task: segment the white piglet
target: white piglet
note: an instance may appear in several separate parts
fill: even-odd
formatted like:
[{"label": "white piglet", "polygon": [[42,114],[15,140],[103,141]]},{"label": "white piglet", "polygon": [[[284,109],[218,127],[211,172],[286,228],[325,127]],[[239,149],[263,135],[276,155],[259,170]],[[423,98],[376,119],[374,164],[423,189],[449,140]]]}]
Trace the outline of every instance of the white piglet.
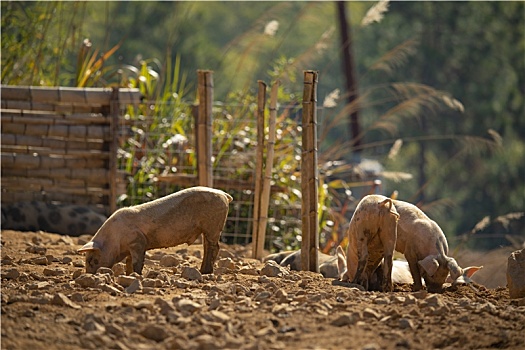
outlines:
[{"label": "white piglet", "polygon": [[86,253],[86,273],[95,273],[99,267],[110,267],[127,257],[126,270],[128,274],[135,272],[141,274],[144,263],[145,252],[151,249],[173,247],[184,243],[191,244],[203,233],[204,256],[201,267],[201,273],[212,273],[214,264],[219,251],[219,239],[227,217],[229,207],[232,197],[228,194],[220,190],[204,187],[193,187],[172,194],[147,203],[117,210],[113,215],[108,218],[90,241],[77,251]]},{"label": "white piglet", "polygon": [[394,200],[394,204],[400,216],[398,224],[397,233],[396,251],[403,253],[408,263],[411,274],[414,282],[413,289],[416,291],[422,289],[422,278],[424,279],[428,290],[432,292],[438,292],[442,290],[442,286],[449,274],[453,282],[465,273],[462,269],[452,257],[448,257],[448,244],[445,236],[443,232],[436,222],[432,220],[415,205],[399,200]]}]

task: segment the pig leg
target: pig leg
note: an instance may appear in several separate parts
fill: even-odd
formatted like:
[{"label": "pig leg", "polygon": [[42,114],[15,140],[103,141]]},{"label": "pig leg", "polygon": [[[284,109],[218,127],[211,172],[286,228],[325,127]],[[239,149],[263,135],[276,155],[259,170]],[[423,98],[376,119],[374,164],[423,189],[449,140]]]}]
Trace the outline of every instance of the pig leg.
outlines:
[{"label": "pig leg", "polygon": [[132,259],[130,255],[126,257],[126,275],[130,275],[133,271],[133,268]]},{"label": "pig leg", "polygon": [[369,255],[368,252],[368,243],[366,237],[360,237],[358,241],[358,264],[356,273],[354,279],[352,283],[356,283],[362,285],[366,289],[368,289],[368,279],[364,272],[366,271],[367,264]]},{"label": "pig leg", "polygon": [[205,236],[204,243],[203,241],[204,249],[204,255],[200,271],[204,274],[208,274],[213,273],[213,265],[218,255],[219,251],[219,246],[218,241],[212,242]]},{"label": "pig leg", "polygon": [[388,256],[385,252],[384,261],[383,276],[381,286],[382,291],[386,292],[390,292],[393,291],[392,276],[393,259],[393,255],[392,254],[388,254]]},{"label": "pig leg", "polygon": [[396,229],[392,230],[383,230],[380,236],[384,251],[383,258],[384,264],[382,274],[383,272],[383,277],[382,281],[381,286],[382,291],[387,292],[393,291],[392,277],[393,259],[393,254],[395,249],[396,239]]},{"label": "pig leg", "polygon": [[133,272],[140,274],[142,273],[144,262],[147,243],[146,237],[140,231],[136,231],[130,236],[134,236],[133,240],[129,244],[129,249],[130,257],[128,257],[126,264],[126,269],[128,270],[131,264]]},{"label": "pig leg", "polygon": [[407,260],[412,277],[414,282],[413,287],[412,286],[413,291],[418,291],[422,289],[423,288],[422,283],[421,275],[416,257],[405,255],[405,256]]}]

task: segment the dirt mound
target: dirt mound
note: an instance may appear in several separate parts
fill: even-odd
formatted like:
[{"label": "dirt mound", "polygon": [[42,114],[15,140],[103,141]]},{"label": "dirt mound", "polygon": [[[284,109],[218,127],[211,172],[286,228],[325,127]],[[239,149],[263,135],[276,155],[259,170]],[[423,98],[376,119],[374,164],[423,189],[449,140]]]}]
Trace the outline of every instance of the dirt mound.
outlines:
[{"label": "dirt mound", "polygon": [[184,246],[148,252],[143,276],[120,276],[121,264],[95,275],[84,274],[83,257],[75,252],[85,242],[85,237],[75,238],[50,234],[2,231],[1,349],[97,349],[101,348],[132,349],[395,349],[460,348],[464,349],[503,348],[521,349],[525,347],[525,299],[510,301],[506,288],[488,289],[481,285],[450,287],[442,294],[430,294],[425,291],[413,293],[408,285],[396,285],[394,293],[364,292],[341,285],[316,273],[282,270],[267,265],[263,272],[271,276],[260,274],[265,264],[248,258],[246,248],[223,246],[214,275],[200,275],[197,270],[202,254],[201,246]]}]

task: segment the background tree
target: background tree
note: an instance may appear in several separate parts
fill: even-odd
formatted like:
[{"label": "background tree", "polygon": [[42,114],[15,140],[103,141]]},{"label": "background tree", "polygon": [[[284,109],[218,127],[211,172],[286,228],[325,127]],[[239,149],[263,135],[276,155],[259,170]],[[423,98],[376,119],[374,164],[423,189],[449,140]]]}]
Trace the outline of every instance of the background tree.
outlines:
[{"label": "background tree", "polygon": [[[496,219],[509,213],[525,211],[525,183],[525,23],[523,2],[392,2],[381,22],[365,26],[360,25],[365,13],[376,4],[367,2],[348,2],[356,76],[359,80],[360,146],[340,147],[349,154],[360,148],[363,158],[379,159],[388,170],[414,174],[414,180],[399,182],[386,180],[382,189],[387,193],[398,189],[400,198],[423,204],[449,235],[467,233],[484,218]],[[297,102],[301,84],[293,78],[304,69],[318,69],[320,73],[319,95],[321,100],[336,89],[345,90],[344,76],[341,72],[341,46],[335,33],[336,6],[331,2],[185,2],[14,2],[1,2],[2,30],[2,84],[35,85],[76,85],[79,69],[78,58],[87,38],[91,44],[88,59],[98,50],[96,58],[104,57],[122,41],[116,52],[107,57],[97,72],[102,75],[89,81],[94,85],[133,84],[132,80],[123,78],[118,72],[136,66],[136,74],[151,71],[161,76],[170,71],[168,67],[180,57],[180,70],[187,73],[186,94],[191,100],[196,68],[215,70],[216,98],[223,101],[254,90],[257,79],[281,78],[288,99]],[[515,224],[490,226],[490,233],[525,233],[524,217],[519,215],[511,220]],[[346,128],[335,127],[326,137],[326,145],[348,144]],[[323,124],[353,108],[345,103],[319,113]],[[483,246],[504,243],[495,239],[480,241]],[[399,103],[404,109],[404,115],[394,113]]]}]

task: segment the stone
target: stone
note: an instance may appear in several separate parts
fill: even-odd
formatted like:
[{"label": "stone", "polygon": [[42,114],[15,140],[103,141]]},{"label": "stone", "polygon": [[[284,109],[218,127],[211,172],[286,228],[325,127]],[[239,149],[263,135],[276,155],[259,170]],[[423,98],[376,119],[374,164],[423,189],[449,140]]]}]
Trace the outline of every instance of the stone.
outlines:
[{"label": "stone", "polygon": [[258,275],[259,275],[259,270],[253,267],[242,267],[239,271],[240,274],[251,275],[255,276]]},{"label": "stone", "polygon": [[190,284],[187,282],[183,280],[177,280],[173,282],[173,283],[176,287],[181,289],[185,289],[190,287]]},{"label": "stone", "polygon": [[47,248],[39,246],[31,245],[33,246],[29,246],[26,250],[26,252],[34,254],[45,255],[47,251]]},{"label": "stone", "polygon": [[117,277],[117,283],[126,288],[127,287],[128,287],[138,279],[136,278],[131,276],[121,275]]},{"label": "stone", "polygon": [[47,254],[46,257],[47,261],[48,259],[48,264],[52,264],[54,262],[60,262],[60,259],[59,258],[54,256],[55,255]]},{"label": "stone", "polygon": [[99,287],[100,289],[101,290],[109,294],[114,295],[119,295],[121,292],[122,291],[113,286],[108,284],[104,284]]},{"label": "stone", "polygon": [[363,311],[363,317],[366,318],[374,318],[379,320],[381,317],[381,315],[376,311],[370,308],[365,308]]},{"label": "stone", "polygon": [[178,311],[182,312],[186,312],[193,313],[201,309],[203,306],[200,304],[188,299],[181,299],[179,300],[173,300],[174,304]]},{"label": "stone", "polygon": [[225,323],[229,321],[231,317],[221,311],[213,310],[209,312],[209,314],[212,318],[213,321],[221,323]]},{"label": "stone", "polygon": [[281,277],[289,274],[289,271],[287,270],[283,267],[279,265],[274,261],[267,261],[265,265],[261,270],[260,275],[271,277]]},{"label": "stone", "polygon": [[525,297],[525,248],[520,250],[515,251],[509,256],[507,264],[507,285],[509,292],[509,298],[514,299]]},{"label": "stone", "polygon": [[382,305],[387,305],[391,302],[390,301],[387,297],[379,297],[373,300],[374,305],[375,304]]},{"label": "stone", "polygon": [[123,337],[125,334],[124,329],[119,326],[115,324],[109,324],[105,326],[106,330],[106,331],[108,334],[112,334],[118,337]]},{"label": "stone", "polygon": [[173,267],[179,265],[180,261],[178,258],[172,255],[168,255],[166,254],[161,257],[159,262],[160,266],[169,267]]},{"label": "stone", "polygon": [[406,299],[404,296],[394,296],[391,298],[391,302],[393,302],[395,304],[404,304]]},{"label": "stone", "polygon": [[58,276],[63,275],[65,274],[65,270],[57,268],[54,269],[44,268],[43,273],[46,276]]},{"label": "stone", "polygon": [[489,302],[486,302],[486,303],[479,307],[482,312],[485,312],[489,313],[493,315],[497,315],[497,307],[493,304]]},{"label": "stone", "polygon": [[415,297],[413,295],[409,294],[405,297],[405,299],[403,303],[404,306],[413,305],[417,303],[417,301]]},{"label": "stone", "polygon": [[36,304],[41,304],[43,305],[50,304],[53,298],[52,296],[46,293],[43,294],[43,295],[31,297],[29,298],[28,302]]},{"label": "stone", "polygon": [[133,305],[135,309],[139,310],[144,309],[146,309],[152,311],[154,310],[154,302],[152,302],[148,300],[143,300]]},{"label": "stone", "polygon": [[168,301],[161,298],[157,298],[154,303],[156,305],[160,307],[161,313],[161,314],[166,316],[167,315],[172,312],[176,310],[175,309],[172,303]]},{"label": "stone", "polygon": [[288,294],[285,290],[281,289],[278,289],[275,293],[274,295],[278,302],[282,303],[286,303],[288,300]]},{"label": "stone", "polygon": [[419,290],[421,291],[414,292],[413,291],[412,296],[416,298],[417,299],[425,299],[427,297],[428,293],[426,290]]},{"label": "stone", "polygon": [[[141,282],[137,279],[134,279],[134,280],[130,285],[125,288],[125,292],[129,294],[132,294],[142,288]],[[120,277],[122,277],[121,275]]]},{"label": "stone", "polygon": [[56,293],[58,294],[55,294],[51,302],[53,305],[66,306],[70,307],[74,309],[81,309],[81,306],[75,303],[68,298],[68,297],[61,293]]},{"label": "stone", "polygon": [[76,284],[83,288],[90,288],[95,287],[96,283],[97,285],[97,280],[94,275],[90,274],[82,274],[74,280]]},{"label": "stone", "polygon": [[221,306],[221,302],[220,299],[216,298],[212,299],[209,305],[209,309],[211,310],[215,310]]},{"label": "stone", "polygon": [[433,306],[442,306],[444,305],[444,301],[443,303],[441,296],[435,294],[425,299],[428,305]]},{"label": "stone", "polygon": [[158,280],[149,278],[144,278],[142,282],[143,287],[149,287],[154,288],[156,285],[156,281]]},{"label": "stone", "polygon": [[83,295],[80,293],[76,293],[72,294],[70,299],[75,302],[83,302],[85,301]]},{"label": "stone", "polygon": [[59,244],[72,245],[74,244],[73,239],[71,237],[67,236],[61,236],[58,240],[54,242],[55,245]]},{"label": "stone", "polygon": [[85,266],[85,261],[83,260],[78,259],[73,261],[73,266],[75,267],[79,267],[84,268]]},{"label": "stone", "polygon": [[109,268],[105,267],[101,267],[97,269],[96,273],[99,274],[107,274],[111,276],[115,275],[114,274],[113,270]]},{"label": "stone", "polygon": [[181,277],[182,277],[188,280],[193,280],[202,281],[203,279],[201,272],[197,269],[192,267],[190,267],[187,266],[182,269]]},{"label": "stone", "polygon": [[48,265],[49,263],[47,257],[43,256],[35,258],[31,259],[30,258],[30,262],[35,265]]},{"label": "stone", "polygon": [[257,301],[261,301],[267,299],[272,295],[271,293],[267,291],[262,291],[264,292],[261,292],[256,295],[254,300]]},{"label": "stone", "polygon": [[92,319],[89,319],[84,323],[83,328],[84,330],[88,332],[99,332],[101,333],[105,331],[105,329],[104,325],[101,324]]},{"label": "stone", "polygon": [[114,276],[116,276],[125,275],[126,271],[125,264],[121,263],[120,263],[113,265],[112,269]]},{"label": "stone", "polygon": [[409,329],[413,330],[416,328],[413,321],[409,319],[405,318],[401,318],[400,320],[399,318],[399,327],[402,329]]},{"label": "stone", "polygon": [[167,331],[162,327],[158,325],[148,324],[140,331],[140,334],[145,338],[153,340],[157,342],[160,342],[164,340],[169,337],[169,335]]},{"label": "stone", "polygon": [[83,270],[78,269],[74,271],[72,277],[74,280],[81,276],[84,272]]},{"label": "stone", "polygon": [[202,334],[194,338],[194,341],[198,344],[198,348],[201,349],[216,350],[224,348],[220,345],[221,340],[214,337],[208,334]]},{"label": "stone", "polygon": [[235,255],[231,252],[229,250],[221,249],[218,256],[220,259],[225,258],[235,259]]},{"label": "stone", "polygon": [[52,286],[52,283],[48,281],[39,281],[41,282],[32,283],[28,284],[27,287],[30,290],[36,290],[47,289]]},{"label": "stone", "polygon": [[11,269],[10,269],[2,273],[2,278],[11,279],[16,279],[20,276],[20,272],[15,268]]},{"label": "stone", "polygon": [[358,320],[358,319],[355,315],[348,313],[344,313],[330,323],[332,325],[338,327],[346,326],[355,324]]},{"label": "stone", "polygon": [[219,260],[218,261],[217,263],[218,267],[226,268],[231,270],[235,269],[235,265],[234,261],[230,258],[223,258]]},{"label": "stone", "polygon": [[144,294],[153,295],[157,294],[162,295],[163,293],[163,292],[154,288],[150,287],[142,287],[142,293]]},{"label": "stone", "polygon": [[161,273],[157,271],[153,270],[149,270],[145,276],[145,278],[150,279],[155,279],[159,278],[159,277]]}]

